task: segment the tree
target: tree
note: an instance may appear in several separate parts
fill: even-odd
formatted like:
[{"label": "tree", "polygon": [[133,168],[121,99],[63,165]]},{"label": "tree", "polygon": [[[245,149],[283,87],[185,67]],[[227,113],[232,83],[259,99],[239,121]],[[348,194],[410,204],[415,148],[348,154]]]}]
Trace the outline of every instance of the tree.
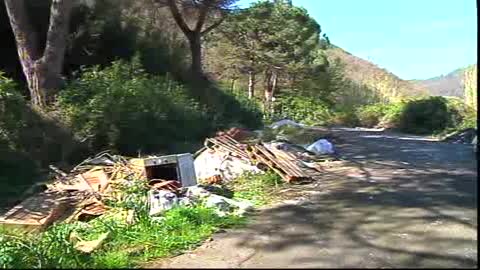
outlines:
[{"label": "tree", "polygon": [[[191,70],[192,74],[197,76],[203,74],[202,63],[202,37],[204,36],[220,25],[224,20],[229,10],[237,0],[155,0],[159,5],[168,7],[175,21],[188,40],[191,52]],[[208,19],[214,21],[208,26],[206,26]],[[193,26],[189,26],[189,21]]]},{"label": "tree", "polygon": [[226,22],[217,30],[223,38],[223,42],[227,42],[237,61],[249,77],[249,96],[253,96],[255,74],[261,73],[264,79],[264,95],[265,107],[267,111],[273,108],[272,101],[281,83],[291,82],[301,78],[300,74],[305,74],[312,68],[318,50],[321,30],[317,22],[309,16],[305,9],[292,6],[290,1],[279,1],[272,2],[265,1],[254,3],[250,8],[232,13]]},{"label": "tree", "polygon": [[35,32],[27,14],[25,0],[4,0],[5,4],[17,46],[17,50],[20,60],[23,72],[26,78],[31,97],[31,104],[40,108],[44,107],[51,101],[54,94],[61,86],[63,81],[61,76],[66,45],[69,22],[72,5],[72,0],[52,0],[50,10],[50,21],[47,33],[46,43],[43,50],[39,43],[37,33]]},{"label": "tree", "polygon": [[465,102],[468,106],[476,110],[477,112],[477,65],[474,65],[467,67],[464,72],[463,77],[464,90]]}]

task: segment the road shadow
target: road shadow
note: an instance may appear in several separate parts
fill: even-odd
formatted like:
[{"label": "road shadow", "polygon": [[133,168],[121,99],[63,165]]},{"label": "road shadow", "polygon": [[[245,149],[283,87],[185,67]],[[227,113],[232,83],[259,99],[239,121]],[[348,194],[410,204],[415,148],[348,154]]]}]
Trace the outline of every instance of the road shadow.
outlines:
[{"label": "road shadow", "polygon": [[[389,138],[363,138],[357,133],[350,133],[344,143],[338,146],[339,152],[357,168],[355,174],[348,171],[323,171],[317,180],[319,193],[309,197],[304,203],[276,207],[259,213],[252,225],[238,242],[238,247],[254,248],[261,253],[277,254],[284,263],[298,266],[342,267],[477,267],[477,177],[475,161],[458,155],[467,151],[464,145],[448,145],[441,143]],[[254,257],[243,266],[255,266],[259,258]],[[291,255],[294,250],[303,250],[295,255]],[[430,153],[438,158],[428,159]],[[270,265],[276,265],[274,259]]]}]

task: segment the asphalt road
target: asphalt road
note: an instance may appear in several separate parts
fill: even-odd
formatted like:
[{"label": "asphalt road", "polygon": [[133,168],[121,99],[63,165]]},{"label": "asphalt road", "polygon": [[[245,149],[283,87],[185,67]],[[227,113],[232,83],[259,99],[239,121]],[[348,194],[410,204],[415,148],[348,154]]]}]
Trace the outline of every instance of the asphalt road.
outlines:
[{"label": "asphalt road", "polygon": [[340,156],[350,161],[348,166],[327,168],[316,176],[317,181],[309,185],[292,187],[291,193],[300,196],[300,199],[262,210],[256,214],[251,224],[245,228],[216,234],[213,239],[194,251],[169,259],[149,263],[146,267],[176,268],[180,267],[197,268],[214,267],[257,268],[261,267],[286,268],[291,267],[340,268],[385,267],[389,268],[418,267],[477,267],[477,164],[471,145],[450,144],[426,140],[425,138],[350,129],[338,129],[333,132],[338,138],[336,146]]}]

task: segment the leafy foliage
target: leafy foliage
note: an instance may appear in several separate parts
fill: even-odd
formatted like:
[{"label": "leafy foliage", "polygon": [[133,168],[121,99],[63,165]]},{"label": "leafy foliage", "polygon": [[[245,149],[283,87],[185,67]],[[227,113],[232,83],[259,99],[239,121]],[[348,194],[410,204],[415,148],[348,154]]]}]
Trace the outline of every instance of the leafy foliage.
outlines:
[{"label": "leafy foliage", "polygon": [[323,125],[327,123],[330,119],[332,117],[332,113],[328,105],[320,100],[302,96],[285,96],[287,97],[280,98],[278,102],[277,101],[276,118],[279,119],[286,118],[291,119],[297,122],[309,125]]},{"label": "leafy foliage", "polygon": [[398,129],[404,132],[418,134],[438,134],[471,127],[476,127],[475,114],[474,110],[468,106],[461,100],[457,98],[430,97],[421,99],[421,98],[406,100],[388,104],[381,103],[368,105],[359,108],[356,112],[358,116],[360,125],[368,127],[380,126]]},{"label": "leafy foliage", "polygon": [[205,112],[198,103],[189,98],[186,91],[177,83],[168,78],[148,76],[143,70],[136,59],[131,63],[120,61],[114,62],[111,66],[102,70],[98,67],[89,68],[84,71],[79,79],[72,81],[59,97],[59,103],[60,107],[67,117],[69,126],[81,137],[92,136],[91,143],[92,149],[113,148],[128,154],[132,154],[139,150],[159,151],[164,149],[172,151],[175,147],[193,140],[199,140],[207,134],[210,126]]}]

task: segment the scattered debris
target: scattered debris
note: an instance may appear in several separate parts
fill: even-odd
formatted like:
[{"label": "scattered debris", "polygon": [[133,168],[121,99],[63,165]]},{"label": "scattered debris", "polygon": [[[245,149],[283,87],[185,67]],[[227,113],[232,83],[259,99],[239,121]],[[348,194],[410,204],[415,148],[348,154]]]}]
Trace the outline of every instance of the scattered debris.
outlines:
[{"label": "scattered debris", "polygon": [[219,132],[215,135],[217,135],[217,137],[225,135],[227,135],[234,139],[238,141],[243,141],[250,138],[258,136],[257,135],[255,132],[249,131],[248,130],[234,127],[225,132]]},{"label": "scattered debris", "polygon": [[104,233],[100,235],[97,239],[89,241],[82,240],[74,231],[70,234],[70,241],[74,244],[74,248],[82,252],[86,253],[90,253],[99,248],[104,241],[109,236],[109,232]]},{"label": "scattered debris", "polygon": [[469,128],[447,135],[446,138],[442,141],[453,143],[471,144],[476,136],[477,134],[477,130],[473,128]]},{"label": "scattered debris", "polygon": [[150,208],[149,215],[152,216],[164,213],[165,211],[169,210],[178,204],[178,198],[176,194],[170,191],[160,190],[150,190],[148,195],[149,201],[149,206]]},{"label": "scattered debris", "polygon": [[[143,158],[130,158],[103,152],[78,164],[74,169],[67,173],[54,166],[49,166],[55,173],[53,181],[44,185],[42,190],[24,200],[0,217],[0,225],[20,226],[35,229],[43,229],[57,221],[71,222],[76,220],[87,222],[119,208],[109,202],[123,202],[127,205],[141,201],[147,206],[152,219],[161,220],[158,216],[178,205],[188,206],[200,203],[216,209],[219,215],[231,213],[243,215],[252,209],[253,205],[247,201],[231,199],[213,192],[212,186],[230,181],[246,172],[261,173],[267,169],[273,170],[288,182],[297,182],[311,179],[306,169],[312,168],[318,170],[317,163],[319,159],[326,160],[325,153],[329,154],[333,152],[333,145],[325,139],[315,142],[308,150],[301,146],[285,141],[261,142],[255,132],[237,128],[232,128],[225,132],[219,132],[216,137],[206,139],[203,148],[195,154],[195,161],[190,153],[161,156],[151,156]],[[92,241],[84,241],[78,238],[76,247],[87,253],[96,249],[107,236],[103,235],[99,239]],[[136,215],[134,208],[121,206],[121,219],[127,224],[134,224]],[[283,120],[273,124],[272,128],[288,125],[303,126],[290,120]],[[137,191],[137,184],[142,185],[138,192],[146,192],[140,196],[124,191],[130,187]],[[197,185],[197,178],[202,184],[207,184],[207,188]]]},{"label": "scattered debris", "polygon": [[[92,158],[87,159],[79,164],[68,174],[53,166],[49,167],[57,173],[53,182],[46,184],[46,188],[24,200],[0,217],[0,225],[25,227],[31,229],[43,229],[56,221],[62,220],[69,222],[76,220],[87,221],[102,215],[109,211],[109,207],[105,204],[105,200],[110,199],[120,200],[130,195],[124,194],[120,187],[129,186],[142,179],[146,179],[153,197],[157,198],[160,194],[159,200],[164,193],[173,194],[181,188],[196,185],[196,177],[192,154],[182,154],[166,156],[128,159],[124,157],[103,152]],[[151,212],[156,214],[170,208],[162,199],[160,203],[151,199]],[[129,213],[125,223],[134,223],[134,213]]]}]

